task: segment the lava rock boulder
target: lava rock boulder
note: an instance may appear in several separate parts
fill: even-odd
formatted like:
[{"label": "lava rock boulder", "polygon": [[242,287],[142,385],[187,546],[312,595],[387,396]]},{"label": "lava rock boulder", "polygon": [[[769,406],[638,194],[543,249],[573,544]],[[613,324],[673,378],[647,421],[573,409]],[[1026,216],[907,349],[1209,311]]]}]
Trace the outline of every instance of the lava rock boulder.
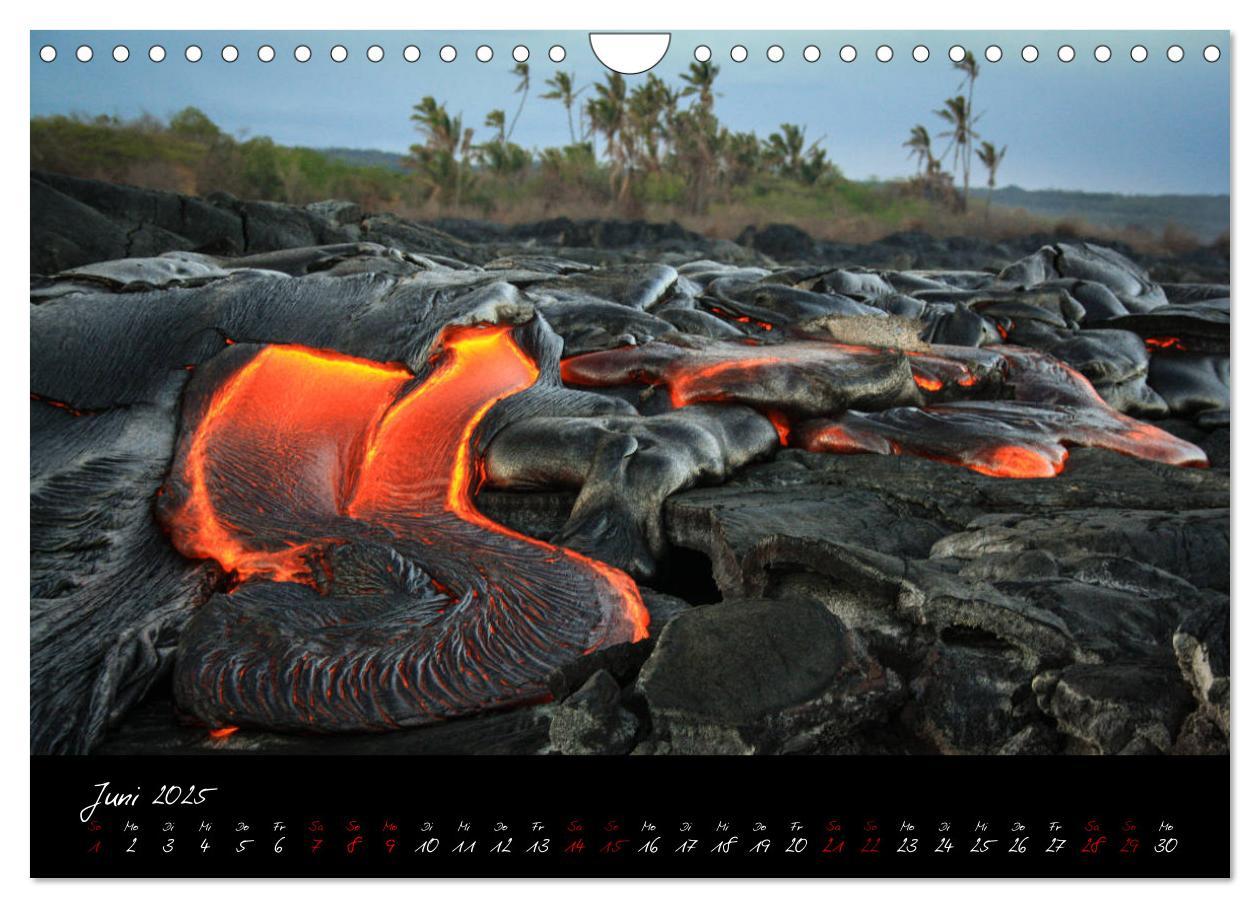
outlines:
[{"label": "lava rock boulder", "polygon": [[871,658],[861,640],[818,603],[806,599],[735,600],[692,609],[677,616],[664,630],[638,681],[638,690],[647,703],[656,740],[667,742],[672,753],[781,753],[833,749],[846,733],[862,723],[887,714],[901,693],[901,681]]}]

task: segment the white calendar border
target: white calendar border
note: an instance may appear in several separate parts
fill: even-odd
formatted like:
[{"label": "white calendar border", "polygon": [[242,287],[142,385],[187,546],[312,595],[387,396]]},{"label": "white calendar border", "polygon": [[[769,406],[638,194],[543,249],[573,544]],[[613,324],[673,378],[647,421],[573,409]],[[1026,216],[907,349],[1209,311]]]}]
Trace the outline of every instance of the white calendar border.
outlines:
[{"label": "white calendar border", "polygon": [[[967,0],[951,5],[910,0],[895,4],[766,4],[759,11],[735,1],[623,0],[619,7],[572,0],[526,3],[497,0],[458,4],[422,4],[384,0],[332,10],[296,0],[268,3],[221,0],[208,4],[175,4],[167,0],[136,0],[122,6],[81,0],[55,0],[55,4],[9,3],[11,43],[0,47],[10,58],[0,69],[17,77],[3,101],[14,104],[3,152],[7,172],[24,184],[29,165],[28,34],[30,28],[362,29],[366,28],[651,30],[720,28],[807,29],[920,28],[924,30],[1086,28],[1234,28],[1229,62],[1234,68],[1233,160],[1258,158],[1255,59],[1248,57],[1255,9],[1223,0],[1105,5],[1095,0],[1061,0],[1049,6],[998,0]],[[1065,881],[1051,886],[1018,882],[870,882],[718,883],[703,881],[616,886],[605,883],[429,883],[422,891],[397,882],[230,882],[231,889],[178,882],[27,883],[13,891],[18,901],[50,906],[175,904],[182,908],[209,906],[293,903],[294,895],[319,905],[341,902],[384,904],[413,898],[444,906],[583,906],[657,908],[702,899],[730,905],[836,905],[863,901],[885,905],[1019,904],[1019,908],[1061,908],[1069,902],[1148,907],[1207,899],[1209,904],[1258,904],[1256,773],[1234,770],[1234,885]],[[8,729],[0,778],[21,791],[16,808],[0,822],[0,860],[7,882],[29,876],[29,853],[19,798],[29,790],[28,702],[29,660],[27,597],[29,527],[19,517],[29,506],[29,448],[12,441],[0,450],[4,522],[0,527],[0,555],[7,588],[1,695]],[[23,311],[0,366],[4,426],[28,425],[29,331],[25,304],[29,284],[22,268],[29,242],[29,221],[19,209],[3,222],[5,245],[18,260],[6,281],[5,305]],[[1249,650],[1233,664],[1233,767],[1256,766],[1255,693]],[[1256,452],[1260,383],[1247,356],[1232,362],[1235,450]],[[1233,329],[1241,351],[1260,341],[1260,301],[1254,267],[1245,257],[1233,265]],[[1234,177],[1232,243],[1251,243],[1260,214],[1260,166],[1253,163]],[[1245,468],[1234,473],[1234,550],[1254,551],[1260,539],[1250,524],[1260,500],[1257,481]],[[1258,646],[1252,576],[1244,560],[1232,583],[1239,604],[1232,613],[1234,639]]]}]

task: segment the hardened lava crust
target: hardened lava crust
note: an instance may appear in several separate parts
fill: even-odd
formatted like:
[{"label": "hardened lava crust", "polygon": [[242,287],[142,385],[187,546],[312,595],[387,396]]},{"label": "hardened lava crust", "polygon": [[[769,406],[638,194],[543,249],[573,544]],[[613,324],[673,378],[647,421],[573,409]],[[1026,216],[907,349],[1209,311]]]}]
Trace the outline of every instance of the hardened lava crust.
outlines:
[{"label": "hardened lava crust", "polygon": [[941,241],[910,233],[861,247],[817,242],[787,227],[750,230],[737,242],[707,239],[672,225],[558,220],[509,228],[463,221],[418,223],[333,202],[301,207],[176,195],[33,173],[31,323],[31,736],[33,753],[252,751],[330,753],[1210,753],[1226,751],[1229,731],[1229,264],[1202,253],[1161,260],[1082,240]]}]

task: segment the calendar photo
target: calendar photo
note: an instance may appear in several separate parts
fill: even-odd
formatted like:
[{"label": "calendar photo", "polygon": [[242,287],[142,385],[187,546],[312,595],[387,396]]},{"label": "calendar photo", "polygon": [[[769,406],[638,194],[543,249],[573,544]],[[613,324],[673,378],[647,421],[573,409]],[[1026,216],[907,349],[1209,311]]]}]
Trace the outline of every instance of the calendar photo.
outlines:
[{"label": "calendar photo", "polygon": [[[756,791],[767,775],[819,778],[848,766],[978,785],[1033,764],[1052,786],[1029,816],[922,815],[811,802],[807,817],[767,820],[767,868],[799,837],[802,873],[986,875],[1058,872],[1193,875],[1192,810],[1228,811],[1230,730],[1230,33],[1219,31],[505,31],[30,31],[30,748],[33,770],[75,773],[76,873],[117,873],[133,821],[147,872],[161,875],[161,823],[194,822],[252,784],[262,797],[307,774],[371,786],[397,774],[447,780],[432,796],[525,778],[571,791],[626,777],[703,792],[708,778]],[[463,819],[379,816],[351,806],[284,816],[299,872],[412,874],[430,836],[443,860],[493,863],[493,835],[451,856]],[[658,819],[644,807],[555,807],[553,858],[534,850],[525,810],[501,859],[515,874],[651,873],[648,826],[688,840],[691,817]],[[722,855],[756,847],[758,812],[698,810],[694,848],[663,844],[671,875],[721,873]],[[1206,787],[1181,810],[1053,805],[1086,776],[1108,806],[1131,779],[1190,773]],[[260,850],[284,836],[259,813]],[[732,874],[758,874],[754,851]]]}]

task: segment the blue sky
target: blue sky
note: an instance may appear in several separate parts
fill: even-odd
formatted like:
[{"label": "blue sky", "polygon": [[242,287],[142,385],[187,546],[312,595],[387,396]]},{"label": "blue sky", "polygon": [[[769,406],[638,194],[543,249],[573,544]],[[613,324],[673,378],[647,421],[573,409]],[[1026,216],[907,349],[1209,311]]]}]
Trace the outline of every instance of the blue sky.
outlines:
[{"label": "blue sky", "polygon": [[[947,56],[951,44],[973,50],[982,65],[975,98],[982,136],[1009,149],[998,183],[1044,188],[1141,193],[1229,193],[1230,50],[1228,33],[1203,31],[863,32],[712,31],[674,32],[668,53],[653,72],[675,83],[699,44],[708,45],[719,68],[717,114],[730,127],[766,135],[784,121],[805,124],[809,141],[819,138],[846,175],[853,178],[904,176],[912,167],[901,145],[915,122],[940,131],[932,112],[960,81]],[[514,139],[529,148],[568,141],[563,106],[540,98],[544,80],[558,69],[573,71],[582,86],[604,75],[584,32],[438,32],[408,31],[60,32],[31,32],[31,113],[169,114],[191,103],[229,131],[270,136],[282,144],[368,148],[403,152],[417,138],[408,119],[411,105],[430,93],[478,128],[489,109],[515,110],[512,46],[529,46],[533,85]],[[293,47],[308,44],[315,53],[307,64],[294,61]],[[240,48],[239,60],[225,64],[218,53],[226,43]],[[555,43],[567,48],[567,60],[552,64],[546,50]],[[1133,63],[1128,50],[1137,43],[1150,50],[1146,63]],[[275,61],[262,64],[255,54],[262,43],[276,48]],[[80,64],[73,53],[81,43],[94,48],[93,61]],[[347,62],[335,64],[328,55],[334,43],[349,49]],[[146,53],[154,43],[166,47],[166,61],[153,64]],[[422,49],[420,62],[406,63],[401,50],[410,43]],[[191,43],[203,49],[202,61],[189,64],[182,51]],[[885,43],[895,51],[892,63],[877,62],[874,50]],[[735,43],[748,47],[748,60],[735,64],[728,55]],[[823,51],[818,63],[806,63],[801,50],[811,43]],[[437,50],[446,43],[458,49],[455,62],[440,62]],[[386,50],[383,62],[368,62],[365,50],[374,43]],[[1075,48],[1075,61],[1061,64],[1055,53],[1062,44]],[[768,45],[782,45],[786,57],[777,64],[765,58]],[[915,44],[927,45],[931,55],[925,64],[910,59]],[[127,63],[114,62],[110,51],[120,43],[131,49]],[[1170,63],[1164,52],[1174,43],[1186,50],[1182,62]],[[1020,58],[1021,47],[1036,44],[1040,59],[1030,64]],[[857,48],[857,60],[845,64],[837,54],[845,43]],[[1208,64],[1201,53],[1208,44],[1221,48],[1221,60]],[[37,50],[47,44],[57,49],[55,62],[41,63]],[[473,52],[484,43],[495,51],[490,63],[479,62]],[[1109,63],[1096,62],[1093,49],[1101,43],[1113,51]],[[989,44],[1004,50],[997,64],[982,59]]]}]

